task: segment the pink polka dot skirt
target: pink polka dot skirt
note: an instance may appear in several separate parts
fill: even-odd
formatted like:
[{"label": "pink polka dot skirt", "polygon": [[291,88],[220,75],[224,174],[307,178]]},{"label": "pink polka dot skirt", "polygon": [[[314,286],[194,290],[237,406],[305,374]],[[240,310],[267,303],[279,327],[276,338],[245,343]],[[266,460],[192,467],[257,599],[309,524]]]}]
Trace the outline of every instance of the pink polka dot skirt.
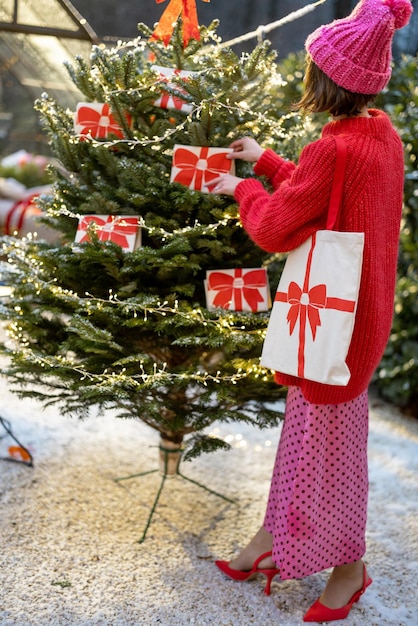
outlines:
[{"label": "pink polka dot skirt", "polygon": [[281,579],[301,578],[328,568],[356,561],[364,555],[368,489],[367,450],[368,424],[368,399],[367,390],[350,402],[333,405],[315,405],[308,402],[298,387],[289,387],[284,422],[276,459],[264,523],[264,528],[273,535],[273,559],[279,568]]}]

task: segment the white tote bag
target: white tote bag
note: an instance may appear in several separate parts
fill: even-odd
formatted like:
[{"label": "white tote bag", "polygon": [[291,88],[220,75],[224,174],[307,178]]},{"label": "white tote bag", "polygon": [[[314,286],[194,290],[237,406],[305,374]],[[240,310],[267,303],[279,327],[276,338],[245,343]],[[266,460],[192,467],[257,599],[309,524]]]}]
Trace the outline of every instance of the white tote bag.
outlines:
[{"label": "white tote bag", "polygon": [[361,274],[364,243],[364,233],[334,231],[342,198],[346,157],[346,145],[341,137],[336,136],[337,156],[326,229],[319,231],[288,255],[275,297],[261,357],[261,365],[278,372],[329,385],[346,386],[351,376],[346,360],[353,331]]}]

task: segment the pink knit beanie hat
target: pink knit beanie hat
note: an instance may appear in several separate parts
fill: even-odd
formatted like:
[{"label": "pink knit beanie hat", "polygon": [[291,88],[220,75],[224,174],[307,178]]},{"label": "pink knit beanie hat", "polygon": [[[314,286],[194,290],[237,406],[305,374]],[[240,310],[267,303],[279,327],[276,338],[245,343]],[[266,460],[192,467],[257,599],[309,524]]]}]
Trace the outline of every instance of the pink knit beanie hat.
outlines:
[{"label": "pink knit beanie hat", "polygon": [[361,0],[348,17],[320,27],[307,38],[305,48],[317,66],[338,85],[353,93],[377,94],[385,87],[391,77],[391,49],[394,32],[407,24],[412,12],[411,0]]}]

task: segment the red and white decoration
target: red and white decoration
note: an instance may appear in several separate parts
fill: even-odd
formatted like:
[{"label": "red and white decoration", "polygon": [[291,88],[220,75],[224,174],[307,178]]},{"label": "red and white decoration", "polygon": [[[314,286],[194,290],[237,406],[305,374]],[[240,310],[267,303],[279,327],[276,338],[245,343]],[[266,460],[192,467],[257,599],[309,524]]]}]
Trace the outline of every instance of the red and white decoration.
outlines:
[{"label": "red and white decoration", "polygon": [[176,144],[174,147],[173,158],[170,182],[176,182],[188,187],[192,190],[207,192],[211,191],[210,185],[206,187],[210,181],[222,174],[226,173],[235,174],[235,166],[234,161],[228,159],[226,155],[233,150],[229,148],[205,147],[189,146]]},{"label": "red and white decoration", "polygon": [[35,192],[23,199],[17,201],[11,206],[5,217],[4,224],[4,233],[7,235],[12,235],[16,233],[17,235],[21,236],[25,221],[27,221],[29,217],[34,218],[41,216],[42,212],[41,210],[34,201],[40,194],[39,192]]},{"label": "red and white decoration", "polygon": [[[77,104],[74,120],[74,130],[77,135],[87,136],[96,139],[109,139],[112,135],[121,139],[125,138],[123,130],[112,113],[109,105],[105,103],[90,102],[82,102]],[[129,114],[125,114],[128,125],[131,125],[132,119]]]},{"label": "red and white decoration", "polygon": [[[176,76],[186,80],[193,75],[193,72],[153,65],[151,69],[160,75],[159,82],[171,89],[175,90],[180,93],[187,94],[181,87],[181,86],[171,82],[171,79]],[[173,109],[189,113],[194,107],[183,99],[164,90],[161,95],[154,103],[154,105],[165,109]]]},{"label": "red and white decoration", "polygon": [[[38,238],[51,242],[57,241],[58,237],[58,233],[40,222],[39,219],[44,214],[37,204],[36,199],[43,194],[47,194],[51,191],[49,185],[28,189],[13,179],[3,179],[0,183],[0,229],[2,234],[21,237],[25,237],[31,233],[36,233]],[[4,194],[5,198],[1,197]]]},{"label": "red and white decoration", "polygon": [[257,312],[266,311],[270,308],[271,304],[270,292],[267,277],[267,272],[265,268],[238,268],[236,269],[212,270],[208,271],[205,283],[207,306],[209,310],[219,308],[236,311],[242,311]]},{"label": "red and white decoration", "polygon": [[135,216],[120,216],[98,215],[86,215],[80,218],[78,227],[75,239],[75,243],[91,242],[91,232],[93,229],[100,241],[111,241],[119,245],[125,251],[132,251],[141,245],[141,239],[140,218]]},{"label": "red and white decoration", "polygon": [[[340,232],[321,229],[289,255],[281,277],[275,298],[261,358],[261,365],[279,372],[331,385],[346,385],[351,375],[345,361],[349,347],[354,324],[361,270],[364,237],[364,233]],[[335,235],[339,238],[337,245]]]},{"label": "red and white decoration", "polygon": [[[22,149],[5,157],[1,160],[1,166],[21,169],[28,165],[34,165],[38,167],[40,172],[43,172],[48,164],[48,158],[42,155],[38,155],[30,153],[23,149]],[[15,183],[18,181],[14,181]]]}]

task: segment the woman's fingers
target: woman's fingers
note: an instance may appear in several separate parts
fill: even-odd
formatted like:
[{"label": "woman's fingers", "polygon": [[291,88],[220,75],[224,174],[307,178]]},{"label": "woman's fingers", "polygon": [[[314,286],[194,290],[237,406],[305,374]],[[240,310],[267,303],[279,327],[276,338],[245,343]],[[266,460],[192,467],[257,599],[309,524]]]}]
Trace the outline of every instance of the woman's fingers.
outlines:
[{"label": "woman's fingers", "polygon": [[228,158],[232,160],[235,159],[241,159],[250,162],[256,162],[260,157],[264,151],[258,143],[253,138],[247,137],[243,137],[231,143],[230,146],[234,151],[228,154]]},{"label": "woman's fingers", "polygon": [[223,174],[207,183],[206,186],[210,191],[211,193],[229,195],[233,196],[237,186],[243,179],[233,176],[229,174]]}]

